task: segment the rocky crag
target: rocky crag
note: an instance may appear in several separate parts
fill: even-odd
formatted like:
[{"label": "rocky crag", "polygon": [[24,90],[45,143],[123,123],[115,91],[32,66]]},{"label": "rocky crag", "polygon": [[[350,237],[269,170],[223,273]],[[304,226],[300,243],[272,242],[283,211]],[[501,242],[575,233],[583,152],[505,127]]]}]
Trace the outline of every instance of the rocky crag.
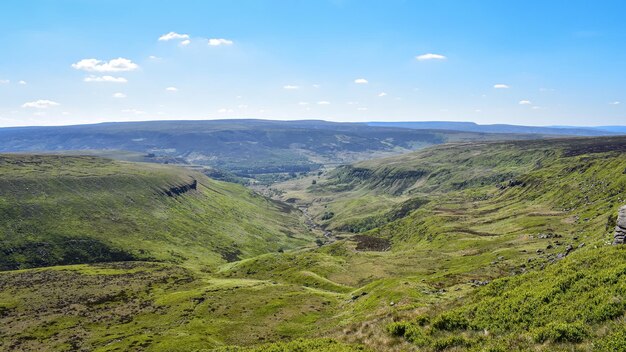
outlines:
[{"label": "rocky crag", "polygon": [[623,206],[619,209],[617,221],[615,229],[613,245],[623,244],[626,244],[626,206]]},{"label": "rocky crag", "polygon": [[196,190],[197,188],[197,182],[195,179],[190,183],[172,187],[166,190],[164,190],[164,194],[170,197],[173,197],[181,195],[188,192],[192,190]]}]

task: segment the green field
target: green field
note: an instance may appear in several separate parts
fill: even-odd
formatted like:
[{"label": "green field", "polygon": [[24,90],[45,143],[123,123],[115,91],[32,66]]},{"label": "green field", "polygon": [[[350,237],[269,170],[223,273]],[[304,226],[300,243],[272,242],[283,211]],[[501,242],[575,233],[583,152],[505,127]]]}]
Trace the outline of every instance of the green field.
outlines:
[{"label": "green field", "polygon": [[[237,185],[211,180],[195,172],[170,167],[77,156],[1,156],[0,161],[0,206],[3,271],[0,275],[0,348],[7,350],[189,351],[217,349],[221,351],[398,351],[625,350],[626,248],[610,245],[618,207],[626,202],[626,138],[620,137],[443,145],[395,157],[366,161],[300,177],[264,190],[278,199],[270,200]],[[196,179],[198,188],[172,197],[163,192],[192,183]],[[308,229],[305,215],[280,200],[304,209],[321,228]],[[325,229],[333,234],[319,238]]]}]

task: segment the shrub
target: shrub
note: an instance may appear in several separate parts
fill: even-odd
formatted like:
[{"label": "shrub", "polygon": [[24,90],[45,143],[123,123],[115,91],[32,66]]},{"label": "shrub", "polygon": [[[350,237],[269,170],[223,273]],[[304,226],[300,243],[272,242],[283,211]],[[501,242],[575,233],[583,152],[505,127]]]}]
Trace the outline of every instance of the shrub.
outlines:
[{"label": "shrub", "polygon": [[618,330],[613,332],[602,338],[593,344],[593,350],[599,352],[607,351],[618,352],[626,352],[626,328],[622,326]]},{"label": "shrub", "polygon": [[572,343],[578,343],[583,341],[588,335],[588,334],[582,323],[567,323],[559,322],[557,323],[551,323],[539,329],[535,332],[534,338],[535,342],[541,343],[548,341],[559,343],[569,342]]},{"label": "shrub", "polygon": [[442,351],[452,347],[471,347],[471,341],[462,336],[455,335],[457,336],[451,336],[440,339],[435,340],[433,343],[433,348],[437,351]]},{"label": "shrub", "polygon": [[418,315],[418,316],[414,318],[415,323],[419,325],[419,326],[423,326],[427,325],[430,321],[430,317],[427,315]]},{"label": "shrub", "polygon": [[335,214],[333,213],[335,212],[325,212],[322,217],[321,219],[324,220],[329,220],[333,218]]},{"label": "shrub", "polygon": [[406,332],[407,328],[410,324],[406,322],[393,322],[395,323],[388,324],[386,327],[387,332],[393,336],[400,337],[404,337]]},{"label": "shrub", "polygon": [[390,324],[386,328],[388,333],[394,336],[400,337],[404,337],[407,341],[414,344],[418,346],[425,346],[429,344],[430,340],[428,337],[420,327],[408,322],[395,322]]},{"label": "shrub", "polygon": [[454,312],[444,313],[435,318],[432,324],[433,328],[440,330],[448,331],[461,330],[467,329],[469,325],[469,321],[465,317],[458,313]]}]

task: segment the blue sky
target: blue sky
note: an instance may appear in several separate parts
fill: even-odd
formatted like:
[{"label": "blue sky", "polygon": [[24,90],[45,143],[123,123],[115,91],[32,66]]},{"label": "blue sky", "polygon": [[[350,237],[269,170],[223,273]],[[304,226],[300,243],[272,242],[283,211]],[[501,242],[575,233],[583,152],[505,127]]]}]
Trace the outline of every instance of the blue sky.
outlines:
[{"label": "blue sky", "polygon": [[338,121],[411,121],[440,120],[537,125],[595,125],[626,124],[626,3],[622,1],[478,1],[402,1],[398,0],[272,1],[156,1],[26,0],[0,2],[0,126],[73,124],[94,122],[169,119],[265,118],[274,119],[322,119]]}]

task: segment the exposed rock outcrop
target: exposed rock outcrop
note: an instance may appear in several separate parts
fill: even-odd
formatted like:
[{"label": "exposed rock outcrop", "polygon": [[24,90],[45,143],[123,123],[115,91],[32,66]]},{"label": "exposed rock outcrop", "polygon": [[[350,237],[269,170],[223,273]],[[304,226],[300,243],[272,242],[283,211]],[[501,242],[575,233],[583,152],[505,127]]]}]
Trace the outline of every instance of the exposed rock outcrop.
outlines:
[{"label": "exposed rock outcrop", "polygon": [[624,244],[626,243],[626,206],[622,206],[618,212],[618,216],[615,229],[613,245]]},{"label": "exposed rock outcrop", "polygon": [[178,186],[171,187],[168,189],[163,191],[165,192],[163,193],[170,197],[181,195],[188,192],[192,190],[196,190],[197,188],[197,181],[194,179],[191,183]]}]

